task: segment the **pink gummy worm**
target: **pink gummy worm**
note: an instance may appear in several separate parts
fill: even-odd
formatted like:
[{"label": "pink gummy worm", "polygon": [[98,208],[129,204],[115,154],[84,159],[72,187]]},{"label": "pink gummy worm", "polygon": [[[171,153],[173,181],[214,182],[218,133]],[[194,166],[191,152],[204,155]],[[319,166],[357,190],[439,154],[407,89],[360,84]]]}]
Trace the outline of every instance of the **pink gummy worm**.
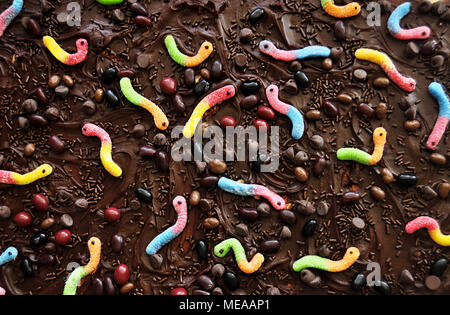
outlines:
[{"label": "pink gummy worm", "polygon": [[212,107],[224,101],[229,98],[233,97],[235,94],[235,87],[232,85],[227,85],[223,87],[216,90],[205,97],[204,99],[209,105],[209,107]]},{"label": "pink gummy worm", "polygon": [[0,183],[9,184],[16,184],[16,183],[12,177],[10,171],[0,170]]},{"label": "pink gummy worm", "polygon": [[5,288],[4,290],[1,286],[0,289],[0,295],[5,295],[6,293]]},{"label": "pink gummy worm", "polygon": [[416,87],[416,81],[413,79],[405,76],[400,73],[394,66],[390,67],[383,67],[383,68],[390,79],[395,83],[402,89],[405,91],[410,92],[414,91]]},{"label": "pink gummy worm", "polygon": [[285,203],[284,199],[272,191],[267,188],[263,186],[254,184],[253,187],[255,195],[258,195],[263,197],[267,199],[273,205],[275,209],[280,210],[284,210],[285,208]]},{"label": "pink gummy worm", "polygon": [[266,90],[266,95],[270,105],[277,111],[282,114],[286,115],[290,109],[291,105],[285,103],[279,100],[278,93],[279,91],[277,86],[275,85],[269,85]]},{"label": "pink gummy worm", "polygon": [[403,40],[422,39],[427,38],[430,36],[431,32],[430,28],[426,26],[421,26],[411,29],[403,29],[400,31],[394,34],[394,36],[398,39]]},{"label": "pink gummy worm", "polygon": [[78,49],[77,53],[72,54],[68,56],[66,62],[64,62],[68,65],[75,65],[79,63],[80,63],[86,59],[88,52],[88,41],[82,38],[76,41],[77,51]]},{"label": "pink gummy worm", "polygon": [[426,216],[421,216],[411,221],[406,225],[405,230],[408,234],[414,233],[416,231],[422,228],[425,228],[430,231],[435,230],[439,228],[439,226],[438,222],[434,219],[430,217]]},{"label": "pink gummy worm", "polygon": [[448,124],[450,120],[450,118],[449,118],[445,116],[439,116],[436,121],[431,134],[430,135],[427,141],[427,148],[432,149],[434,149],[440,141],[446,130]]},{"label": "pink gummy worm", "polygon": [[176,223],[173,227],[172,231],[176,234],[177,234],[181,233],[184,229],[186,225],[187,221],[187,205],[186,200],[185,198],[181,196],[176,196],[173,201],[173,205],[178,215]]},{"label": "pink gummy worm", "polygon": [[275,59],[283,61],[293,61],[297,59],[297,56],[294,51],[290,50],[282,50],[275,47],[274,47],[272,51],[270,51],[269,55],[273,57]]},{"label": "pink gummy worm", "polygon": [[83,125],[82,131],[83,135],[88,136],[95,136],[99,138],[103,145],[103,143],[112,145],[112,142],[108,133],[103,129],[91,123],[87,123]]}]

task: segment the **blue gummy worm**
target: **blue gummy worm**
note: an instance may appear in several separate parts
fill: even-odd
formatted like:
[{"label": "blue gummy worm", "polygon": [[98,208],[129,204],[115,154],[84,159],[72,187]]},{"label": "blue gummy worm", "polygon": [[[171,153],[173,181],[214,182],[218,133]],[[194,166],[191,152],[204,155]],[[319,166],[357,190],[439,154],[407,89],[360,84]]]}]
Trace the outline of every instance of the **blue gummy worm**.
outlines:
[{"label": "blue gummy worm", "polygon": [[253,196],[254,192],[253,185],[249,184],[245,184],[234,181],[224,177],[221,177],[218,182],[218,186],[223,190],[236,195],[245,196]]},{"label": "blue gummy worm", "polygon": [[323,46],[309,46],[304,48],[296,50],[295,49],[295,54],[297,59],[303,59],[315,57],[329,57],[331,53],[331,52],[330,48]]},{"label": "blue gummy worm", "polygon": [[23,6],[23,0],[14,0],[12,6],[13,6],[15,10],[20,11],[21,11],[21,10]]},{"label": "blue gummy worm", "polygon": [[291,134],[293,138],[297,140],[301,138],[304,132],[304,121],[303,117],[301,113],[298,109],[293,106],[291,106],[286,115],[287,116],[288,116],[291,121],[293,125]]},{"label": "blue gummy worm", "polygon": [[148,245],[146,248],[146,252],[148,255],[152,255],[157,253],[161,248],[170,242],[180,234],[175,234],[173,231],[173,227],[170,227],[160,234],[155,237]]},{"label": "blue gummy worm", "polygon": [[401,28],[400,23],[401,19],[402,19],[410,12],[411,4],[410,2],[405,2],[397,7],[391,14],[388,20],[387,26],[389,30],[395,34],[399,32],[400,32]]},{"label": "blue gummy worm", "polygon": [[14,247],[8,247],[0,256],[0,266],[9,262],[13,260],[17,257],[18,253],[18,250]]},{"label": "blue gummy worm", "polygon": [[441,117],[445,117],[450,118],[450,103],[449,98],[445,91],[443,86],[439,83],[438,82],[434,82],[429,85],[428,89],[431,95],[438,101],[440,109],[439,110],[439,116]]}]

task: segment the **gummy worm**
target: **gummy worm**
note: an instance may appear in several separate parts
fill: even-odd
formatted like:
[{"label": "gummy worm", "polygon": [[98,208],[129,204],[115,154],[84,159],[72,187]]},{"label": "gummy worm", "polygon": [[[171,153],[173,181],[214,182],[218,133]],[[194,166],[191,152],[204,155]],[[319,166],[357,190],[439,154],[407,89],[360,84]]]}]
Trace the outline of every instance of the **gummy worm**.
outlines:
[{"label": "gummy worm", "polygon": [[427,144],[427,148],[433,149],[437,146],[441,139],[445,131],[450,120],[450,103],[449,98],[441,84],[436,82],[434,82],[429,85],[428,89],[431,95],[438,101],[439,105],[439,115],[435,123],[433,130],[428,139]]},{"label": "gummy worm", "polygon": [[416,86],[416,81],[413,79],[405,76],[400,73],[397,69],[389,56],[379,51],[365,48],[361,48],[356,51],[355,55],[357,59],[369,61],[378,64],[382,68],[389,78],[401,88],[405,91],[410,92],[414,91]]},{"label": "gummy worm", "polygon": [[411,6],[411,2],[405,2],[397,7],[391,14],[388,20],[387,25],[389,32],[396,38],[401,40],[424,39],[429,37],[431,33],[431,29],[426,26],[422,26],[411,29],[403,29],[400,25],[400,21],[410,12]]},{"label": "gummy worm", "polygon": [[373,133],[374,151],[371,155],[361,150],[354,148],[342,148],[337,151],[337,158],[340,160],[349,160],[357,162],[362,164],[369,165],[373,165],[378,163],[381,159],[383,155],[384,147],[386,141],[386,137],[387,133],[383,126],[375,129]]},{"label": "gummy worm", "polygon": [[96,237],[91,237],[88,242],[88,247],[90,255],[90,259],[88,264],[84,266],[80,266],[73,270],[66,281],[63,293],[63,295],[75,295],[76,293],[77,287],[81,284],[81,280],[85,277],[95,272],[99,264],[101,257],[101,241]]},{"label": "gummy worm", "polygon": [[267,188],[263,186],[255,184],[246,184],[242,183],[229,179],[225,177],[221,177],[218,182],[218,186],[223,190],[230,193],[235,195],[246,196],[261,196],[267,199],[272,205],[275,209],[280,210],[285,209],[285,202],[283,198],[278,195]]},{"label": "gummy worm", "polygon": [[95,0],[99,3],[103,5],[113,5],[120,4],[124,1],[122,0]]},{"label": "gummy worm", "polygon": [[188,56],[182,53],[178,48],[175,40],[172,35],[165,36],[164,42],[167,49],[171,58],[177,63],[183,66],[188,67],[194,67],[200,64],[209,57],[209,56],[213,51],[213,44],[207,41],[203,42],[198,52],[195,56]]},{"label": "gummy worm", "polygon": [[139,106],[147,110],[151,114],[153,115],[155,124],[157,128],[161,130],[165,130],[169,126],[169,122],[166,116],[162,110],[154,103],[136,92],[133,87],[129,78],[124,77],[120,80],[120,84],[121,90],[124,95],[127,99],[129,101],[135,105]]},{"label": "gummy worm", "polygon": [[347,248],[347,250],[342,260],[335,261],[325,258],[319,256],[311,255],[305,256],[295,261],[292,268],[295,272],[299,272],[304,269],[309,268],[314,268],[323,270],[331,272],[340,272],[345,270],[351,267],[356,261],[360,257],[360,252],[358,248],[354,247]]},{"label": "gummy worm", "polygon": [[71,54],[68,53],[60,47],[60,46],[52,37],[48,36],[44,36],[43,39],[44,44],[53,56],[58,60],[63,63],[67,65],[74,65],[78,64],[82,62],[86,59],[88,52],[88,43],[86,39],[81,38],[76,41],[77,53]]},{"label": "gummy worm", "polygon": [[0,38],[4,33],[4,32],[9,25],[17,15],[21,12],[23,5],[23,0],[14,0],[11,6],[6,9],[0,16]]},{"label": "gummy worm", "polygon": [[[0,256],[0,266],[9,262],[13,260],[17,257],[18,253],[18,250],[14,247],[8,247]],[[1,286],[0,288],[0,295],[5,295],[6,293],[6,292]]]},{"label": "gummy worm", "polygon": [[291,133],[292,137],[297,140],[303,136],[304,130],[304,121],[303,117],[301,113],[298,109],[291,105],[283,102],[279,100],[278,93],[278,87],[275,85],[269,85],[266,90],[266,95],[270,105],[277,111],[282,114],[286,115],[291,121],[293,126]]},{"label": "gummy worm", "polygon": [[122,175],[122,169],[113,161],[111,151],[112,153],[112,142],[107,132],[103,129],[95,125],[90,123],[83,124],[82,131],[83,135],[88,136],[94,136],[98,137],[101,141],[100,158],[102,163],[104,167],[112,176],[119,177]]},{"label": "gummy worm", "polygon": [[325,12],[334,17],[339,18],[347,18],[355,16],[359,14],[361,9],[360,5],[356,2],[353,2],[343,6],[339,6],[334,4],[334,0],[321,0],[321,3],[322,7],[325,11]]},{"label": "gummy worm", "polygon": [[32,171],[23,175],[13,172],[4,170],[0,170],[0,183],[4,184],[19,185],[27,185],[32,183],[40,179],[50,175],[53,171],[53,168],[48,164],[43,164],[39,166],[39,167]]},{"label": "gummy worm", "polygon": [[232,85],[228,85],[216,90],[208,95],[199,102],[192,113],[183,130],[183,134],[185,138],[190,138],[194,135],[196,127],[202,118],[205,112],[212,107],[219,104],[235,95],[235,87]]},{"label": "gummy worm", "polygon": [[295,50],[283,50],[279,49],[271,42],[267,40],[262,40],[259,45],[259,48],[262,53],[272,56],[275,60],[290,61],[300,59],[315,58],[313,57],[322,58],[330,57],[331,51],[328,47],[322,46],[310,46]]},{"label": "gummy worm", "polygon": [[173,201],[173,205],[178,215],[176,223],[157,236],[146,246],[146,252],[149,256],[155,254],[164,246],[180,235],[184,229],[186,225],[187,219],[187,206],[186,199],[181,196],[176,196]]},{"label": "gummy worm", "polygon": [[422,228],[426,228],[431,239],[436,243],[442,246],[450,246],[450,235],[444,235],[441,231],[439,224],[436,220],[430,217],[426,216],[421,216],[411,221],[406,225],[405,230],[408,234],[411,234],[418,230]]},{"label": "gummy worm", "polygon": [[222,258],[232,249],[235,255],[235,258],[239,268],[243,273],[250,274],[256,272],[260,268],[264,261],[264,257],[261,253],[256,253],[253,257],[250,262],[247,259],[245,251],[243,247],[239,241],[235,238],[229,238],[216,245],[214,248],[214,253],[217,257]]}]

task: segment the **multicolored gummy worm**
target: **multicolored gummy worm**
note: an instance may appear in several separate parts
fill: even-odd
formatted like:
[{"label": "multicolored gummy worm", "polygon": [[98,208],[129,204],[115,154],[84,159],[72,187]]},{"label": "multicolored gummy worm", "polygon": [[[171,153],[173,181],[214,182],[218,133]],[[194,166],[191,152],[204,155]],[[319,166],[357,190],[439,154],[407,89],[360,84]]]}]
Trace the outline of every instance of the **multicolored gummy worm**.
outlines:
[{"label": "multicolored gummy worm", "polygon": [[450,246],[450,235],[444,235],[441,231],[439,224],[436,220],[430,217],[426,216],[421,216],[411,221],[406,225],[405,230],[408,234],[411,234],[418,230],[422,228],[426,228],[431,239],[436,243],[442,246]]},{"label": "multicolored gummy worm", "polygon": [[156,127],[161,130],[165,130],[169,126],[169,122],[164,112],[154,103],[148,99],[139,94],[134,90],[130,78],[125,77],[120,80],[120,84],[121,90],[124,95],[127,99],[129,101],[135,105],[139,106],[145,109],[153,116]]},{"label": "multicolored gummy worm", "polygon": [[99,3],[103,5],[115,5],[120,4],[124,1],[122,0],[95,0]]},{"label": "multicolored gummy worm", "polygon": [[4,33],[6,29],[15,18],[21,11],[23,6],[23,0],[14,0],[11,6],[9,7],[4,11],[2,13],[0,16],[0,38]]},{"label": "multicolored gummy worm", "polygon": [[253,257],[250,262],[247,259],[245,251],[239,240],[235,238],[229,238],[216,245],[214,248],[214,253],[217,257],[222,258],[232,249],[234,253],[236,261],[240,270],[246,274],[250,274],[256,272],[260,268],[263,263],[265,259],[263,255],[257,252]]},{"label": "multicolored gummy worm", "polygon": [[259,45],[259,48],[261,52],[270,56],[277,60],[287,61],[291,61],[304,59],[311,58],[325,58],[330,56],[331,51],[328,47],[322,46],[310,46],[295,50],[282,50],[277,48],[272,42],[267,40],[262,40]]},{"label": "multicolored gummy worm", "polygon": [[405,2],[397,7],[391,14],[388,20],[387,25],[389,32],[396,38],[401,40],[424,39],[428,38],[431,33],[431,29],[426,26],[422,26],[411,29],[404,29],[400,26],[400,22],[405,16],[409,14],[411,7],[411,2]]},{"label": "multicolored gummy worm", "polygon": [[150,242],[146,248],[146,252],[149,256],[155,254],[164,246],[180,235],[183,231],[186,225],[188,217],[187,212],[187,205],[186,200],[183,196],[178,196],[173,199],[173,205],[178,215],[176,223],[157,236]]},{"label": "multicolored gummy worm", "polygon": [[270,105],[278,112],[287,116],[291,120],[292,124],[292,129],[291,134],[294,139],[298,140],[303,136],[304,130],[304,121],[303,116],[299,110],[293,106],[289,104],[283,102],[279,100],[279,88],[275,85],[269,85],[266,90],[266,95]]},{"label": "multicolored gummy worm", "polygon": [[213,44],[207,41],[203,42],[200,48],[195,56],[188,56],[182,53],[179,49],[173,36],[169,35],[165,37],[164,42],[170,56],[174,61],[182,66],[189,67],[194,67],[200,64],[210,56],[214,49]]},{"label": "multicolored gummy worm", "polygon": [[114,162],[112,158],[112,142],[110,137],[108,133],[102,128],[91,123],[87,123],[83,125],[82,130],[83,135],[88,136],[94,136],[98,137],[101,141],[100,158],[102,163],[104,167],[112,176],[116,177],[120,177],[122,174],[122,170],[119,165]]},{"label": "multicolored gummy worm", "polygon": [[236,91],[234,85],[227,85],[223,87],[216,90],[208,95],[199,102],[192,113],[183,130],[183,134],[185,138],[190,138],[194,135],[196,128],[198,124],[201,120],[205,112],[212,107],[234,96]]},{"label": "multicolored gummy worm", "polygon": [[50,175],[53,171],[53,168],[48,164],[43,164],[39,166],[39,167],[32,171],[23,175],[18,173],[4,170],[0,170],[0,183],[4,184],[17,185],[27,185],[32,183],[40,179]]},{"label": "multicolored gummy worm", "polygon": [[[0,256],[0,266],[9,262],[13,260],[17,257],[18,253],[18,250],[14,247],[8,247]],[[5,295],[6,293],[6,292],[1,286],[0,288],[0,295]]]},{"label": "multicolored gummy worm", "polygon": [[349,247],[344,256],[341,260],[335,261],[325,258],[319,256],[311,255],[305,256],[295,261],[292,268],[295,272],[299,272],[304,269],[308,268],[312,268],[319,269],[331,272],[340,272],[345,270],[351,267],[356,261],[360,257],[360,252],[358,248],[354,247]]},{"label": "multicolored gummy worm", "polygon": [[383,127],[379,127],[374,130],[373,135],[374,149],[372,155],[368,154],[368,153],[358,149],[354,148],[342,148],[337,151],[337,158],[340,160],[349,160],[357,162],[366,165],[374,165],[378,163],[382,158],[386,141],[387,132]]},{"label": "multicolored gummy worm", "polygon": [[74,65],[78,64],[82,62],[86,59],[88,52],[88,40],[81,38],[76,41],[77,52],[73,54],[69,54],[64,50],[61,47],[52,37],[48,36],[44,36],[43,39],[44,44],[53,56],[58,60],[64,64],[69,65]]},{"label": "multicolored gummy worm", "polygon": [[364,48],[359,48],[361,49],[356,50],[355,55],[357,59],[368,61],[379,65],[384,71],[390,79],[402,89],[407,92],[411,92],[415,90],[416,86],[416,81],[413,79],[405,76],[400,73],[397,69],[389,56],[377,50]]},{"label": "multicolored gummy worm", "polygon": [[84,266],[80,266],[74,270],[73,270],[66,281],[63,293],[63,295],[75,295],[78,286],[80,286],[83,278],[95,272],[100,262],[101,256],[101,241],[96,237],[91,237],[88,242],[88,247],[90,255],[89,263]]},{"label": "multicolored gummy worm", "polygon": [[331,16],[338,18],[347,18],[355,16],[359,14],[361,10],[361,9],[360,5],[356,2],[352,2],[347,4],[343,6],[339,6],[334,4],[334,0],[321,0],[321,5],[325,12]]},{"label": "multicolored gummy worm", "polygon": [[428,149],[435,149],[439,143],[445,132],[448,124],[450,120],[450,103],[448,94],[445,92],[444,87],[439,82],[434,82],[429,85],[428,89],[430,94],[436,99],[439,105],[439,114],[434,126],[432,132],[429,137],[426,145]]},{"label": "multicolored gummy worm", "polygon": [[254,184],[246,184],[242,183],[229,179],[225,177],[221,177],[218,182],[218,186],[223,190],[230,193],[235,195],[246,196],[261,196],[267,199],[272,205],[275,209],[280,210],[285,210],[285,202],[283,198],[265,187],[260,185]]}]

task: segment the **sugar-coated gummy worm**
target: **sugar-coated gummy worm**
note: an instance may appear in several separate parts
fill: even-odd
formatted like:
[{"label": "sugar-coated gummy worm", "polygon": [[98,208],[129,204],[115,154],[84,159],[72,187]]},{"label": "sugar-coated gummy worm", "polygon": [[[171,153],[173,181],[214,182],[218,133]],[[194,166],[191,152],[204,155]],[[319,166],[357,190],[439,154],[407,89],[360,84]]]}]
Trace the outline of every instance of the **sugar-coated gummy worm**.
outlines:
[{"label": "sugar-coated gummy worm", "polygon": [[124,1],[122,0],[95,0],[99,3],[103,5],[115,5],[120,4]]},{"label": "sugar-coated gummy worm", "polygon": [[426,144],[427,148],[432,149],[436,148],[445,132],[448,124],[450,120],[450,104],[449,97],[445,91],[441,83],[434,82],[429,85],[428,89],[430,94],[438,101],[439,107],[439,115],[437,119],[433,128],[432,132],[429,137]]},{"label": "sugar-coated gummy worm", "polygon": [[405,230],[408,234],[411,234],[418,230],[422,228],[426,228],[431,239],[436,243],[442,246],[450,246],[450,235],[444,235],[441,231],[439,224],[436,220],[430,217],[426,216],[421,216],[411,221],[406,225]]},{"label": "sugar-coated gummy worm", "polygon": [[270,56],[277,60],[287,61],[291,61],[299,59],[316,58],[325,58],[330,56],[331,51],[328,47],[322,46],[310,46],[295,50],[282,50],[277,48],[272,42],[267,40],[264,40],[259,43],[259,48],[261,52]]},{"label": "sugar-coated gummy worm", "polygon": [[431,33],[431,29],[426,26],[422,26],[411,29],[404,29],[400,26],[400,22],[405,16],[409,14],[411,7],[411,2],[405,2],[397,7],[391,14],[388,20],[387,25],[389,32],[396,38],[401,40],[424,39],[428,38]]},{"label": "sugar-coated gummy worm", "polygon": [[304,130],[304,121],[303,116],[299,110],[293,106],[284,102],[280,101],[278,96],[279,88],[275,85],[269,85],[266,90],[266,95],[270,105],[278,112],[287,116],[291,120],[292,124],[292,129],[291,134],[294,139],[298,140],[303,136]]},{"label": "sugar-coated gummy worm", "polygon": [[139,106],[147,110],[154,117],[154,121],[157,128],[161,130],[165,130],[169,126],[169,122],[166,115],[164,113],[157,105],[148,99],[137,93],[134,89],[129,78],[124,77],[120,80],[120,84],[121,90],[124,95],[127,99],[129,101],[135,105]]},{"label": "sugar-coated gummy worm", "polygon": [[362,164],[369,165],[373,165],[378,163],[381,159],[383,155],[384,148],[386,141],[387,132],[383,127],[379,127],[374,130],[373,135],[374,149],[372,155],[370,155],[366,152],[355,148],[342,148],[337,151],[337,158],[340,160],[349,160],[357,162]]},{"label": "sugar-coated gummy worm", "polygon": [[[8,247],[0,256],[0,266],[9,262],[13,260],[17,257],[18,253],[18,250],[14,247]],[[6,293],[6,292],[1,286],[0,288],[0,295],[5,295]]]},{"label": "sugar-coated gummy worm", "polygon": [[305,256],[295,261],[292,268],[295,272],[299,272],[304,269],[308,268],[312,268],[324,270],[330,272],[340,272],[345,270],[351,267],[356,261],[360,257],[360,252],[358,248],[354,247],[349,247],[344,256],[341,260],[335,261],[325,258],[319,256],[311,255]]},{"label": "sugar-coated gummy worm", "polygon": [[218,182],[218,186],[223,190],[230,193],[235,195],[246,196],[261,196],[267,199],[272,205],[275,209],[280,210],[285,209],[285,202],[283,198],[267,188],[263,186],[255,184],[246,184],[242,183],[229,179],[225,177],[221,177]]},{"label": "sugar-coated gummy worm", "polygon": [[216,90],[208,95],[199,102],[192,113],[183,130],[183,135],[187,138],[191,138],[194,134],[197,126],[206,111],[215,105],[219,104],[235,95],[235,87],[232,85],[228,85]]},{"label": "sugar-coated gummy worm", "polygon": [[185,227],[187,222],[187,206],[186,199],[181,196],[176,196],[173,201],[173,205],[178,215],[176,223],[157,236],[150,242],[146,248],[146,254],[151,255],[156,254],[161,248],[170,242],[181,234]]},{"label": "sugar-coated gummy worm", "polygon": [[4,184],[17,185],[27,185],[32,183],[40,179],[50,175],[53,171],[53,168],[48,164],[43,164],[34,170],[28,173],[22,175],[15,172],[8,171],[4,170],[0,170],[0,183]]},{"label": "sugar-coated gummy worm", "polygon": [[361,49],[356,50],[355,55],[357,59],[368,61],[379,65],[384,71],[390,79],[402,89],[407,92],[411,92],[415,90],[416,86],[416,81],[413,79],[405,76],[400,73],[397,69],[389,56],[377,50],[364,48],[359,48]]},{"label": "sugar-coated gummy worm", "polygon": [[200,48],[195,56],[188,56],[184,54],[179,50],[175,40],[172,35],[165,36],[164,42],[170,56],[175,62],[183,66],[188,67],[194,67],[200,64],[210,56],[214,49],[212,43],[207,41],[203,42]]},{"label": "sugar-coated gummy worm", "polygon": [[108,133],[102,128],[91,123],[87,123],[83,125],[82,130],[83,135],[88,136],[94,136],[98,137],[101,141],[100,158],[102,163],[104,167],[112,176],[116,177],[120,177],[122,174],[122,169],[113,161],[112,156],[112,142],[110,137]]},{"label": "sugar-coated gummy worm", "polygon": [[214,253],[217,257],[222,258],[232,249],[234,253],[236,261],[240,270],[246,274],[250,274],[256,272],[260,268],[264,261],[264,257],[261,253],[256,253],[253,257],[250,262],[247,259],[245,251],[243,247],[239,241],[235,238],[230,238],[225,240],[218,244],[214,248]]},{"label": "sugar-coated gummy worm", "polygon": [[361,9],[360,5],[356,2],[352,2],[347,4],[343,6],[339,6],[334,4],[334,0],[321,0],[321,5],[325,12],[331,16],[338,18],[347,18],[355,16],[359,14],[361,10]]},{"label": "sugar-coated gummy worm", "polygon": [[64,64],[69,65],[74,65],[78,64],[82,62],[86,59],[88,52],[88,40],[81,38],[76,41],[77,52],[73,54],[69,54],[64,50],[61,47],[52,37],[48,36],[44,36],[43,39],[44,44],[53,56],[58,60]]},{"label": "sugar-coated gummy worm", "polygon": [[9,25],[14,19],[21,11],[23,6],[23,0],[14,0],[11,6],[1,13],[0,18],[0,38],[4,33],[4,32]]},{"label": "sugar-coated gummy worm", "polygon": [[96,237],[91,237],[88,242],[88,247],[90,255],[89,263],[84,266],[80,266],[73,270],[66,281],[63,293],[63,295],[75,295],[76,293],[77,287],[81,284],[81,280],[85,277],[95,272],[100,262],[101,256],[101,241]]},{"label": "sugar-coated gummy worm", "polygon": [[1,286],[0,288],[0,296],[3,295],[7,294],[6,293],[5,288],[4,290]]}]

